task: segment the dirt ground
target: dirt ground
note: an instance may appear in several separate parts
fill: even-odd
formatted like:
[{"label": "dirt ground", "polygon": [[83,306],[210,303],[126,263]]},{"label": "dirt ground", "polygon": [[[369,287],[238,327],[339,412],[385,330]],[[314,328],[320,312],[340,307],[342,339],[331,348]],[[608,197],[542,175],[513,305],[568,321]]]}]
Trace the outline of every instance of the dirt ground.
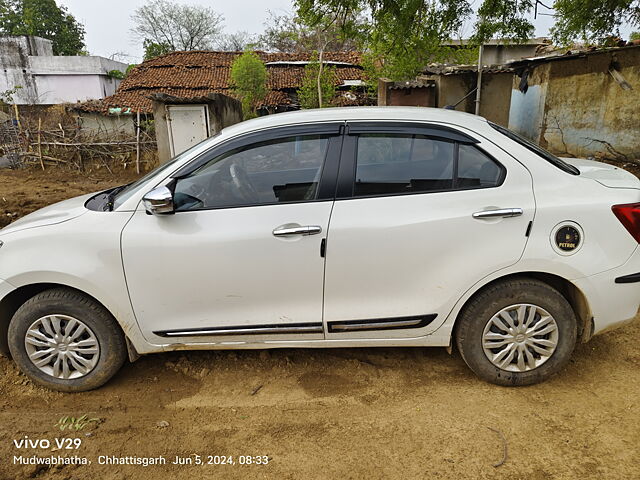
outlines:
[{"label": "dirt ground", "polygon": [[[579,346],[568,369],[542,385],[517,388],[496,387],[477,380],[456,353],[451,356],[442,349],[407,348],[186,352],[147,356],[125,367],[102,389],[80,394],[58,394],[33,385],[5,356],[0,358],[0,479],[40,478],[45,479],[265,478],[354,479],[364,478],[523,479],[628,479],[640,477],[640,321]],[[4,221],[57,200],[129,181],[136,175],[98,171],[84,173],[0,170],[0,212]],[[44,467],[13,465],[15,456],[77,455],[91,460],[93,464]],[[17,449],[13,442],[24,438],[49,440],[55,449],[54,438],[79,438],[83,442],[78,450]],[[166,456],[167,466],[99,465],[99,455],[151,457]],[[194,458],[195,453],[206,463],[209,456],[233,456],[236,465],[171,465],[176,456]],[[54,425],[62,416],[99,418],[79,432],[62,432]],[[241,456],[268,456],[268,465],[240,465]]]}]

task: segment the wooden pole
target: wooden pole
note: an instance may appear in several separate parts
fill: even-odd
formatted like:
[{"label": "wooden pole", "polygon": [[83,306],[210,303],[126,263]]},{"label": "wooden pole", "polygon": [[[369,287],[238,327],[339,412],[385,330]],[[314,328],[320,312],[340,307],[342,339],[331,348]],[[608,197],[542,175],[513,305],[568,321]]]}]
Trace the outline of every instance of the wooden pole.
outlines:
[{"label": "wooden pole", "polygon": [[140,112],[139,108],[137,112],[136,135],[136,171],[139,175],[140,173]]},{"label": "wooden pole", "polygon": [[17,105],[18,104],[13,104],[18,127],[18,128],[21,134],[22,133],[22,129],[20,119],[19,111]]},{"label": "wooden pole", "polygon": [[39,117],[38,120],[38,131],[37,135],[38,147],[38,155],[40,162],[42,170],[46,170],[45,169],[42,153],[41,142],[41,136],[42,124],[41,117]]},{"label": "wooden pole", "polygon": [[481,92],[482,88],[483,59],[484,43],[479,46],[479,54],[477,72],[477,85],[476,89],[475,110],[475,115],[480,115]]}]

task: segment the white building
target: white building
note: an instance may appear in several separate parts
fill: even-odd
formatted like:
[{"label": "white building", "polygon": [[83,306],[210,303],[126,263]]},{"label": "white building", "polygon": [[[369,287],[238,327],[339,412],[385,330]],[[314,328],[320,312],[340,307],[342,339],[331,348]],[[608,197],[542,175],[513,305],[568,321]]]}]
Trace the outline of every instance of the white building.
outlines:
[{"label": "white building", "polygon": [[38,37],[24,36],[0,36],[0,94],[18,87],[13,96],[13,102],[19,105],[30,104],[55,104],[100,99],[114,94],[121,80],[109,76],[109,71],[118,70],[124,73],[128,65],[124,63],[97,56],[54,56],[52,50],[52,41]]}]

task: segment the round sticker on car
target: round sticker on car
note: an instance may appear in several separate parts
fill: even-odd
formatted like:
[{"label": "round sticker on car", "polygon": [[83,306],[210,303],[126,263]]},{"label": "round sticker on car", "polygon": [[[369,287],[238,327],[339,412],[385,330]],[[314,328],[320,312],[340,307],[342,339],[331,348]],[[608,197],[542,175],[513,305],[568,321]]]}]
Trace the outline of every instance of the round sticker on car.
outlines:
[{"label": "round sticker on car", "polygon": [[579,225],[573,222],[566,221],[559,224],[554,227],[551,237],[551,242],[556,252],[565,255],[573,254],[579,250],[583,241],[583,232]]}]

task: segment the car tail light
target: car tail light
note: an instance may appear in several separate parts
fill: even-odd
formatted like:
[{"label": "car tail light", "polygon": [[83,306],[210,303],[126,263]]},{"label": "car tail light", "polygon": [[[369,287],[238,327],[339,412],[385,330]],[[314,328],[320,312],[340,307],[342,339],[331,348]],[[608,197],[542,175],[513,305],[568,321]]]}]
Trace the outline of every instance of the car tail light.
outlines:
[{"label": "car tail light", "polygon": [[612,211],[638,243],[640,243],[640,203],[634,203],[632,204],[624,204],[612,206]]}]

